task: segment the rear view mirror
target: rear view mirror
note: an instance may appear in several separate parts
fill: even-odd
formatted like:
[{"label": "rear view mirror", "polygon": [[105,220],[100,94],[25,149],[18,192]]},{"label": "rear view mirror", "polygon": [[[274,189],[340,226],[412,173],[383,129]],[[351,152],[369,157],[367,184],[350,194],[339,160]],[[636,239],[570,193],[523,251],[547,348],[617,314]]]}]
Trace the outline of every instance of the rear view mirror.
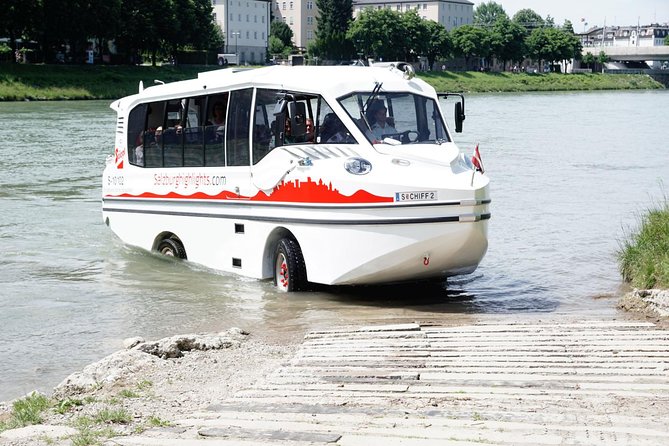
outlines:
[{"label": "rear view mirror", "polygon": [[456,102],[455,105],[455,132],[460,133],[462,132],[463,122],[465,119],[465,114],[463,108],[463,102]]},{"label": "rear view mirror", "polygon": [[438,97],[446,99],[451,96],[458,96],[461,100],[455,103],[454,113],[455,127],[455,132],[462,133],[463,123],[466,117],[465,112],[465,99],[463,95],[458,93],[437,93]]}]

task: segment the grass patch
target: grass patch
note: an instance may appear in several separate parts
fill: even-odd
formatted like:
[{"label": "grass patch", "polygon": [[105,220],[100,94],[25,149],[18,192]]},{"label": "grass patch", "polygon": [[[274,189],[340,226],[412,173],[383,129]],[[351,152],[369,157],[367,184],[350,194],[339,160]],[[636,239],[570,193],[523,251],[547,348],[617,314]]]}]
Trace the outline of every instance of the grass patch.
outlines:
[{"label": "grass patch", "polygon": [[131,422],[133,417],[126,409],[122,408],[104,408],[97,413],[93,419],[94,422],[98,424],[127,424]]},{"label": "grass patch", "polygon": [[456,73],[434,72],[421,72],[418,76],[429,83],[438,91],[491,92],[559,91],[651,89],[660,89],[664,87],[647,75],[629,75],[607,74],[567,74],[553,73],[539,74],[517,73],[482,73],[478,72]]},{"label": "grass patch", "polygon": [[55,409],[56,412],[62,415],[68,412],[75,407],[79,407],[84,405],[83,401],[79,399],[72,399],[68,398],[61,401],[56,404]]},{"label": "grass patch", "polygon": [[[115,99],[136,93],[141,80],[146,87],[153,85],[155,79],[167,82],[196,78],[198,73],[220,68],[216,65],[200,66],[175,66],[169,65],[156,67],[144,66],[60,65],[18,64],[0,63],[0,101],[90,99]],[[440,91],[489,92],[559,91],[586,90],[655,89],[665,88],[647,75],[587,74],[567,74],[549,73],[545,74],[460,72],[421,72],[417,75]]]},{"label": "grass patch", "polygon": [[637,231],[631,233],[623,243],[618,253],[619,267],[623,279],[635,287],[644,289],[655,288],[669,288],[669,202],[665,196],[664,203],[659,208],[650,210],[640,218],[640,224]]},{"label": "grass patch", "polygon": [[43,422],[43,414],[51,405],[50,399],[43,395],[38,393],[32,393],[24,398],[16,401],[13,403],[11,412],[8,420],[0,423],[0,432],[5,430],[18,428],[41,423]]}]

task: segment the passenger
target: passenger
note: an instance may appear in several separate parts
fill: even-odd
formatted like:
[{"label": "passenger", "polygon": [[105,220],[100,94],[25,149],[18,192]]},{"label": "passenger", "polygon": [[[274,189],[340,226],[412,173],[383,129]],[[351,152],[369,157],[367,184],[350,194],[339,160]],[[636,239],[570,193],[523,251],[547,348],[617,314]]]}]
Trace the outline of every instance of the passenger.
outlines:
[{"label": "passenger", "polygon": [[375,139],[382,140],[387,135],[398,134],[398,131],[394,128],[392,118],[390,118],[386,115],[387,109],[382,100],[377,100],[370,105],[368,116],[368,120]]},{"label": "passenger", "polygon": [[322,137],[321,141],[328,143],[335,143],[347,141],[350,139],[346,129],[340,119],[334,113],[330,113],[325,116],[322,126],[321,137]]},{"label": "passenger", "polygon": [[215,102],[213,109],[213,115],[211,119],[206,125],[224,126],[226,117],[225,116],[225,105],[221,102]]}]

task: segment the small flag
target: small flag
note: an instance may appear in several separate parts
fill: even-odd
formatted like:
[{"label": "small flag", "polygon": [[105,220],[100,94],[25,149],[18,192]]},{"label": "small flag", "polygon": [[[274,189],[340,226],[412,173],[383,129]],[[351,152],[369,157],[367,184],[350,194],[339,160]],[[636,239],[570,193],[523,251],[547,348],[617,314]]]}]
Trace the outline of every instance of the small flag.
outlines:
[{"label": "small flag", "polygon": [[484,169],[481,157],[479,150],[479,146],[478,143],[475,149],[474,154],[472,157],[472,163],[476,169],[476,170],[482,172],[480,173],[484,173]]}]

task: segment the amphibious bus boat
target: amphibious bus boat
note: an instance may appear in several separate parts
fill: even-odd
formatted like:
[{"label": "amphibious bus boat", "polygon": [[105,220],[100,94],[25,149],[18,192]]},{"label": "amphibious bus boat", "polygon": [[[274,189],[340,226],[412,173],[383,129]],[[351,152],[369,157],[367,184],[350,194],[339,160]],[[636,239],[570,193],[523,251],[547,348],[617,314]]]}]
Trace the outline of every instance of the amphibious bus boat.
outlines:
[{"label": "amphibious bus boat", "polygon": [[[487,251],[487,226],[490,215],[489,178],[484,174],[477,151],[473,158],[458,151],[439,104],[440,96],[431,86],[415,77],[411,65],[392,62],[383,66],[292,67],[276,66],[247,70],[224,69],[202,73],[195,79],[147,87],[110,105],[117,113],[115,153],[108,156],[103,175],[102,210],[104,221],[124,243],[221,270],[259,279],[272,279],[280,291],[304,290],[309,283],[336,285],[378,284],[440,278],[473,272]],[[455,128],[460,132],[464,118],[464,96],[455,95]]]}]

